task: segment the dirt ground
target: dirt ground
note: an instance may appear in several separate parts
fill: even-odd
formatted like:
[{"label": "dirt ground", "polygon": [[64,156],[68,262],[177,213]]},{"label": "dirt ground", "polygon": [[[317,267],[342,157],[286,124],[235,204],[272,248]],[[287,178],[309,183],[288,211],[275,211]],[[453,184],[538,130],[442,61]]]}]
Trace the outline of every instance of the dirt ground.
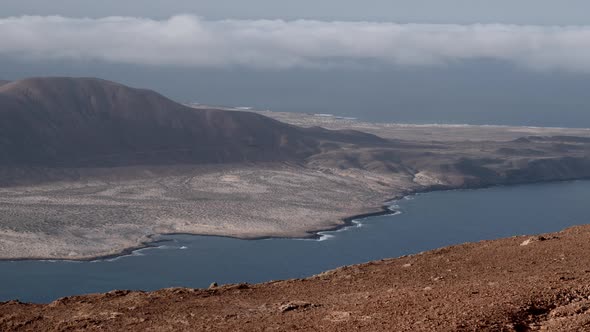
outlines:
[{"label": "dirt ground", "polygon": [[0,304],[0,331],[319,331],[590,331],[590,226],[580,226],[557,233],[531,237],[519,237],[455,246],[415,255],[342,268],[306,279],[273,282],[257,285],[223,285],[202,290],[184,289],[168,289],[150,293],[119,291],[104,294],[64,298],[47,305],[37,305],[12,302]]}]

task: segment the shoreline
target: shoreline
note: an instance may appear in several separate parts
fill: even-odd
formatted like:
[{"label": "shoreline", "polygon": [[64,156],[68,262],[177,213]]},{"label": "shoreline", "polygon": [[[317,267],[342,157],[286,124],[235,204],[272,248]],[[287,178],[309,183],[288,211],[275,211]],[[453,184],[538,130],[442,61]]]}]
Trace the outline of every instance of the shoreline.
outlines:
[{"label": "shoreline", "polygon": [[[97,262],[130,256],[135,252],[146,249],[157,248],[157,244],[169,242],[172,240],[166,239],[153,239],[159,237],[181,235],[214,237],[227,238],[248,241],[252,241],[270,239],[313,239],[318,240],[323,236],[319,233],[326,232],[335,232],[355,225],[353,221],[366,218],[382,216],[392,214],[400,211],[390,209],[391,205],[405,197],[428,193],[444,191],[467,190],[478,190],[496,187],[505,187],[557,183],[575,181],[589,181],[590,177],[581,177],[583,178],[543,181],[536,181],[506,184],[491,184],[475,186],[471,186],[467,185],[454,188],[443,186],[434,186],[412,190],[405,190],[389,199],[384,200],[380,207],[370,208],[365,209],[374,212],[367,212],[353,215],[349,217],[341,218],[342,223],[329,228],[306,232],[309,236],[266,236],[244,237],[224,235],[219,235],[177,232],[165,233],[159,233],[147,235],[148,240],[140,242],[137,246],[126,248],[118,252],[110,254],[93,256],[75,259],[61,258],[18,258],[4,259],[0,258],[0,262],[21,262],[25,261],[46,262]],[[388,205],[386,202],[393,203]]]},{"label": "shoreline", "polygon": [[78,330],[88,329],[89,324],[98,329],[139,331],[165,329],[185,330],[187,326],[207,326],[215,330],[258,330],[270,327],[296,326],[302,330],[314,330],[319,326],[326,330],[357,330],[360,323],[363,330],[453,331],[458,330],[512,331],[531,330],[580,331],[588,327],[587,309],[590,304],[589,274],[587,269],[590,259],[584,254],[590,247],[587,239],[590,234],[590,225],[563,228],[555,232],[474,242],[426,251],[420,254],[385,259],[342,267],[304,278],[274,281],[252,284],[243,283],[225,284],[208,289],[175,287],[146,292],[123,290],[65,297],[50,303],[24,303],[17,300],[0,302],[0,315],[7,317],[0,325],[0,329],[9,330],[25,325],[32,330],[60,329],[66,326]]},{"label": "shoreline", "polygon": [[[366,218],[389,215],[398,211],[390,210],[388,205],[382,205],[379,211],[360,214],[341,219],[343,224],[328,228],[310,232],[308,236],[296,236],[292,237],[286,236],[268,236],[246,237],[241,237],[225,235],[218,235],[191,233],[185,233],[179,232],[151,234],[146,237],[153,238],[157,237],[183,235],[190,236],[211,237],[226,238],[247,241],[253,241],[271,239],[313,239],[317,240],[321,238],[320,232],[335,232],[355,225],[353,221]],[[0,262],[21,262],[25,261],[42,262],[97,262],[130,256],[135,252],[146,249],[157,248],[157,244],[170,242],[173,240],[165,239],[158,239],[151,241],[142,241],[140,245],[124,249],[118,253],[76,259],[58,258],[24,258],[4,259],[0,258]]]},{"label": "shoreline", "polygon": [[450,122],[430,123],[404,122],[391,122],[394,120],[388,120],[378,121],[356,117],[351,117],[343,115],[328,113],[299,112],[277,111],[257,109],[248,107],[246,108],[227,106],[193,105],[189,103],[182,103],[187,106],[196,109],[205,108],[209,108],[233,111],[252,112],[262,114],[282,114],[299,115],[313,118],[322,119],[372,124],[397,126],[402,127],[445,127],[449,128],[464,127],[479,127],[519,129],[521,128],[530,129],[543,129],[566,130],[577,130],[590,132],[590,128],[586,127],[576,127],[544,125],[509,124],[491,123],[454,123]]}]

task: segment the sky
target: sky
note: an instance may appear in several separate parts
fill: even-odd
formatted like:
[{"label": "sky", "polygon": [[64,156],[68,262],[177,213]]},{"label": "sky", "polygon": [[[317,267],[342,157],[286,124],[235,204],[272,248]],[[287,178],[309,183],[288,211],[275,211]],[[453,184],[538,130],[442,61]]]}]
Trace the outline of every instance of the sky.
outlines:
[{"label": "sky", "polygon": [[501,23],[547,25],[581,25],[590,24],[590,2],[585,0],[431,0],[290,0],[163,0],[36,0],[2,0],[2,16],[39,15],[59,15],[73,17],[134,16],[141,17],[164,18],[179,14],[192,14],[211,19],[274,19],[279,18],[288,19],[346,20],[388,21],[402,23],[453,23],[457,24],[476,23]]},{"label": "sky", "polygon": [[583,92],[590,82],[590,3],[586,0],[495,0],[371,0],[361,1],[339,0],[251,0],[247,1],[121,0],[2,0],[0,15],[0,79],[17,79],[30,76],[95,76],[159,91],[179,101],[194,101],[223,105],[267,107],[276,110],[342,114],[377,121],[547,125],[554,126],[590,126],[590,102]]}]

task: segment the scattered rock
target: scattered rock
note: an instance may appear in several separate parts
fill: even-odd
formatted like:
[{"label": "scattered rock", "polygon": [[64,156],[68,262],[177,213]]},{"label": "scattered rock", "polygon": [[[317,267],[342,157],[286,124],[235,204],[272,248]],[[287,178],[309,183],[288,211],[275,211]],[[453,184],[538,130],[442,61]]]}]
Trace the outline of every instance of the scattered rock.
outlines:
[{"label": "scattered rock", "polygon": [[534,242],[543,241],[549,240],[548,239],[542,236],[533,236],[535,237],[531,237],[520,244],[520,246],[526,246]]},{"label": "scattered rock", "polygon": [[226,286],[225,285],[226,289],[233,290],[241,290],[250,289],[250,285],[246,283],[241,283],[239,284]]},{"label": "scattered rock", "polygon": [[[106,297],[122,297],[127,295],[131,293],[131,291],[127,290],[113,290],[115,291],[111,291],[105,294]],[[62,300],[67,300],[67,298],[63,298]]]},{"label": "scattered rock", "polygon": [[291,303],[284,304],[279,307],[279,310],[284,313],[287,312],[295,310],[304,309],[315,307],[317,307],[318,306],[308,302],[289,302]]},{"label": "scattered rock", "polygon": [[215,282],[214,282],[210,284],[209,289],[217,288],[218,286],[219,285]]},{"label": "scattered rock", "polygon": [[350,312],[340,311],[333,311],[324,319],[326,319],[333,322],[343,322],[349,320],[351,316],[351,314]]}]

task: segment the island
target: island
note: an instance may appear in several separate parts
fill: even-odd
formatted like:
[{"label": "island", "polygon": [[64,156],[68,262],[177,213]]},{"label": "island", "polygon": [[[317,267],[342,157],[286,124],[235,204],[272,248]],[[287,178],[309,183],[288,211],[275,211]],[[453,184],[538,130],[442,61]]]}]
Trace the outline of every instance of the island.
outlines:
[{"label": "island", "polygon": [[318,231],[334,229],[345,226],[353,216],[383,211],[388,201],[413,193],[437,190],[590,178],[590,129],[449,125],[371,124],[348,118],[309,114],[297,114],[178,104],[153,91],[130,88],[117,83],[91,78],[34,78],[2,84],[0,91],[0,259],[47,259],[86,260],[121,254],[148,245],[161,235],[179,233],[227,236],[248,239],[271,237],[314,237]]}]

